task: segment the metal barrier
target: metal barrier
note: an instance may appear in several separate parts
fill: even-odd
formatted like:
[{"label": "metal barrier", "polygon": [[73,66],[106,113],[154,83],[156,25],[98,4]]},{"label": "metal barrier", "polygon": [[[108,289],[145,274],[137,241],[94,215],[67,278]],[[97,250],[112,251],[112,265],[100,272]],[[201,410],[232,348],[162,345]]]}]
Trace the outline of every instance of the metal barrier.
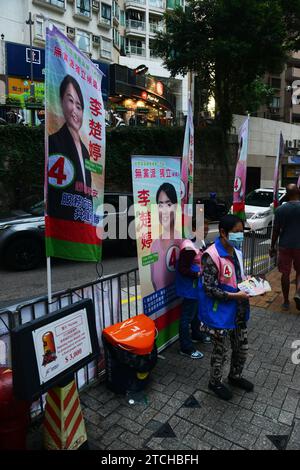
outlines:
[{"label": "metal barrier", "polygon": [[[141,313],[141,302],[140,298],[138,269],[136,268],[131,270],[102,278],[96,281],[58,292],[53,295],[53,302],[49,305],[47,296],[40,297],[28,302],[22,304],[11,310],[0,311],[0,339],[5,345],[0,342],[0,351],[5,349],[6,359],[0,361],[11,367],[11,347],[9,330],[30,321],[39,318],[84,298],[89,298],[93,300],[95,311],[95,316],[101,355],[98,362],[93,361],[75,374],[77,385],[80,390],[86,387],[90,384],[98,379],[104,371],[104,357],[102,341],[102,330],[108,326],[122,321]],[[44,411],[44,396],[41,396],[38,401],[33,404],[31,411],[32,419]]]},{"label": "metal barrier", "polygon": [[265,274],[276,266],[276,258],[269,259],[269,252],[271,245],[271,237],[272,229],[269,227],[254,231],[245,231],[245,235],[243,247],[244,261],[245,274],[250,275],[261,275]]}]

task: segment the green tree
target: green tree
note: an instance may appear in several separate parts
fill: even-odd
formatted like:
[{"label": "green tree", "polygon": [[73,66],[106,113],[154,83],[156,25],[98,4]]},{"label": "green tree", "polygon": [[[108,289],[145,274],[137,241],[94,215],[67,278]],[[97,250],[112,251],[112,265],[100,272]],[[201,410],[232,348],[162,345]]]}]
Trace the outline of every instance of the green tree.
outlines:
[{"label": "green tree", "polygon": [[165,14],[166,31],[157,33],[154,48],[172,75],[185,74],[189,71],[197,73],[200,81],[215,99],[218,119],[225,135],[231,127],[233,112],[247,112],[268,98],[271,90],[263,89],[261,79],[266,72],[281,73],[290,51],[300,49],[300,0],[190,0],[185,9],[179,7]]}]

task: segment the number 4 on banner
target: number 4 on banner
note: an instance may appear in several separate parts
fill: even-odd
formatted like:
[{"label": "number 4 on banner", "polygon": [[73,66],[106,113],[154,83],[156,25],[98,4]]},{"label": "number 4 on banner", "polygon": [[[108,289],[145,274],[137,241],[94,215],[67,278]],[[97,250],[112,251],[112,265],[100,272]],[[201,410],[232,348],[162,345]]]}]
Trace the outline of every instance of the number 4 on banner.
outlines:
[{"label": "number 4 on banner", "polygon": [[67,175],[64,172],[64,163],[65,161],[63,157],[60,157],[49,170],[48,177],[51,178],[56,179],[56,184],[59,186],[63,185],[64,181],[67,179]]}]

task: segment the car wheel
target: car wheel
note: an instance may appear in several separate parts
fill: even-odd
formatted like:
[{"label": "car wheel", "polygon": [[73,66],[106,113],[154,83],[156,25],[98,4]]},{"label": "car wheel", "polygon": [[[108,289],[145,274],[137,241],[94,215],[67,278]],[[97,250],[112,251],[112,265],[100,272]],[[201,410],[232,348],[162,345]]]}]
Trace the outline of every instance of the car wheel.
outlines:
[{"label": "car wheel", "polygon": [[39,240],[33,237],[22,237],[24,238],[19,238],[12,241],[5,248],[4,259],[4,263],[7,268],[14,270],[23,271],[33,269],[37,267],[40,263],[42,259],[42,249],[41,244]]}]

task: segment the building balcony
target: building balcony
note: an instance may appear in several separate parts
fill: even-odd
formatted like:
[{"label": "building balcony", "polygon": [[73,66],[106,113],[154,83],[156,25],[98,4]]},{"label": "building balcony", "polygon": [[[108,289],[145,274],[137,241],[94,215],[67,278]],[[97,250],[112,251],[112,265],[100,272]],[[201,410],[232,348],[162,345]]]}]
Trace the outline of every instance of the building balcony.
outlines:
[{"label": "building balcony", "polygon": [[145,48],[141,47],[139,47],[131,45],[132,46],[126,46],[125,50],[127,56],[133,56],[146,57],[146,52]]},{"label": "building balcony", "polygon": [[110,60],[111,60],[111,56],[112,56],[111,50],[101,49],[100,52],[100,56],[105,59]]},{"label": "building balcony", "polygon": [[65,0],[32,0],[32,3],[37,5],[39,6],[43,6],[48,9],[62,14],[66,11],[65,4]]},{"label": "building balcony", "polygon": [[135,35],[145,35],[146,31],[146,26],[145,22],[134,20],[126,20],[126,33],[128,34],[132,33]]},{"label": "building balcony", "polygon": [[82,21],[86,22],[90,22],[92,18],[91,3],[92,2],[88,3],[82,2],[80,0],[76,0],[74,7],[74,10],[73,17]]},{"label": "building balcony", "polygon": [[98,21],[98,26],[99,26],[106,29],[110,29],[111,27],[111,19],[109,19],[99,16]]},{"label": "building balcony", "polygon": [[148,0],[148,4],[149,10],[150,12],[154,11],[154,12],[163,14],[165,10],[165,4],[164,0]]},{"label": "building balcony", "polygon": [[300,79],[300,68],[296,67],[290,67],[287,69],[286,76],[286,80],[291,82],[295,80]]},{"label": "building balcony", "polygon": [[126,0],[125,5],[125,9],[133,8],[137,9],[141,9],[145,10],[146,8],[146,0]]},{"label": "building balcony", "polygon": [[155,35],[158,32],[162,32],[164,29],[164,27],[162,23],[150,23],[149,26],[149,31],[151,35]]}]

